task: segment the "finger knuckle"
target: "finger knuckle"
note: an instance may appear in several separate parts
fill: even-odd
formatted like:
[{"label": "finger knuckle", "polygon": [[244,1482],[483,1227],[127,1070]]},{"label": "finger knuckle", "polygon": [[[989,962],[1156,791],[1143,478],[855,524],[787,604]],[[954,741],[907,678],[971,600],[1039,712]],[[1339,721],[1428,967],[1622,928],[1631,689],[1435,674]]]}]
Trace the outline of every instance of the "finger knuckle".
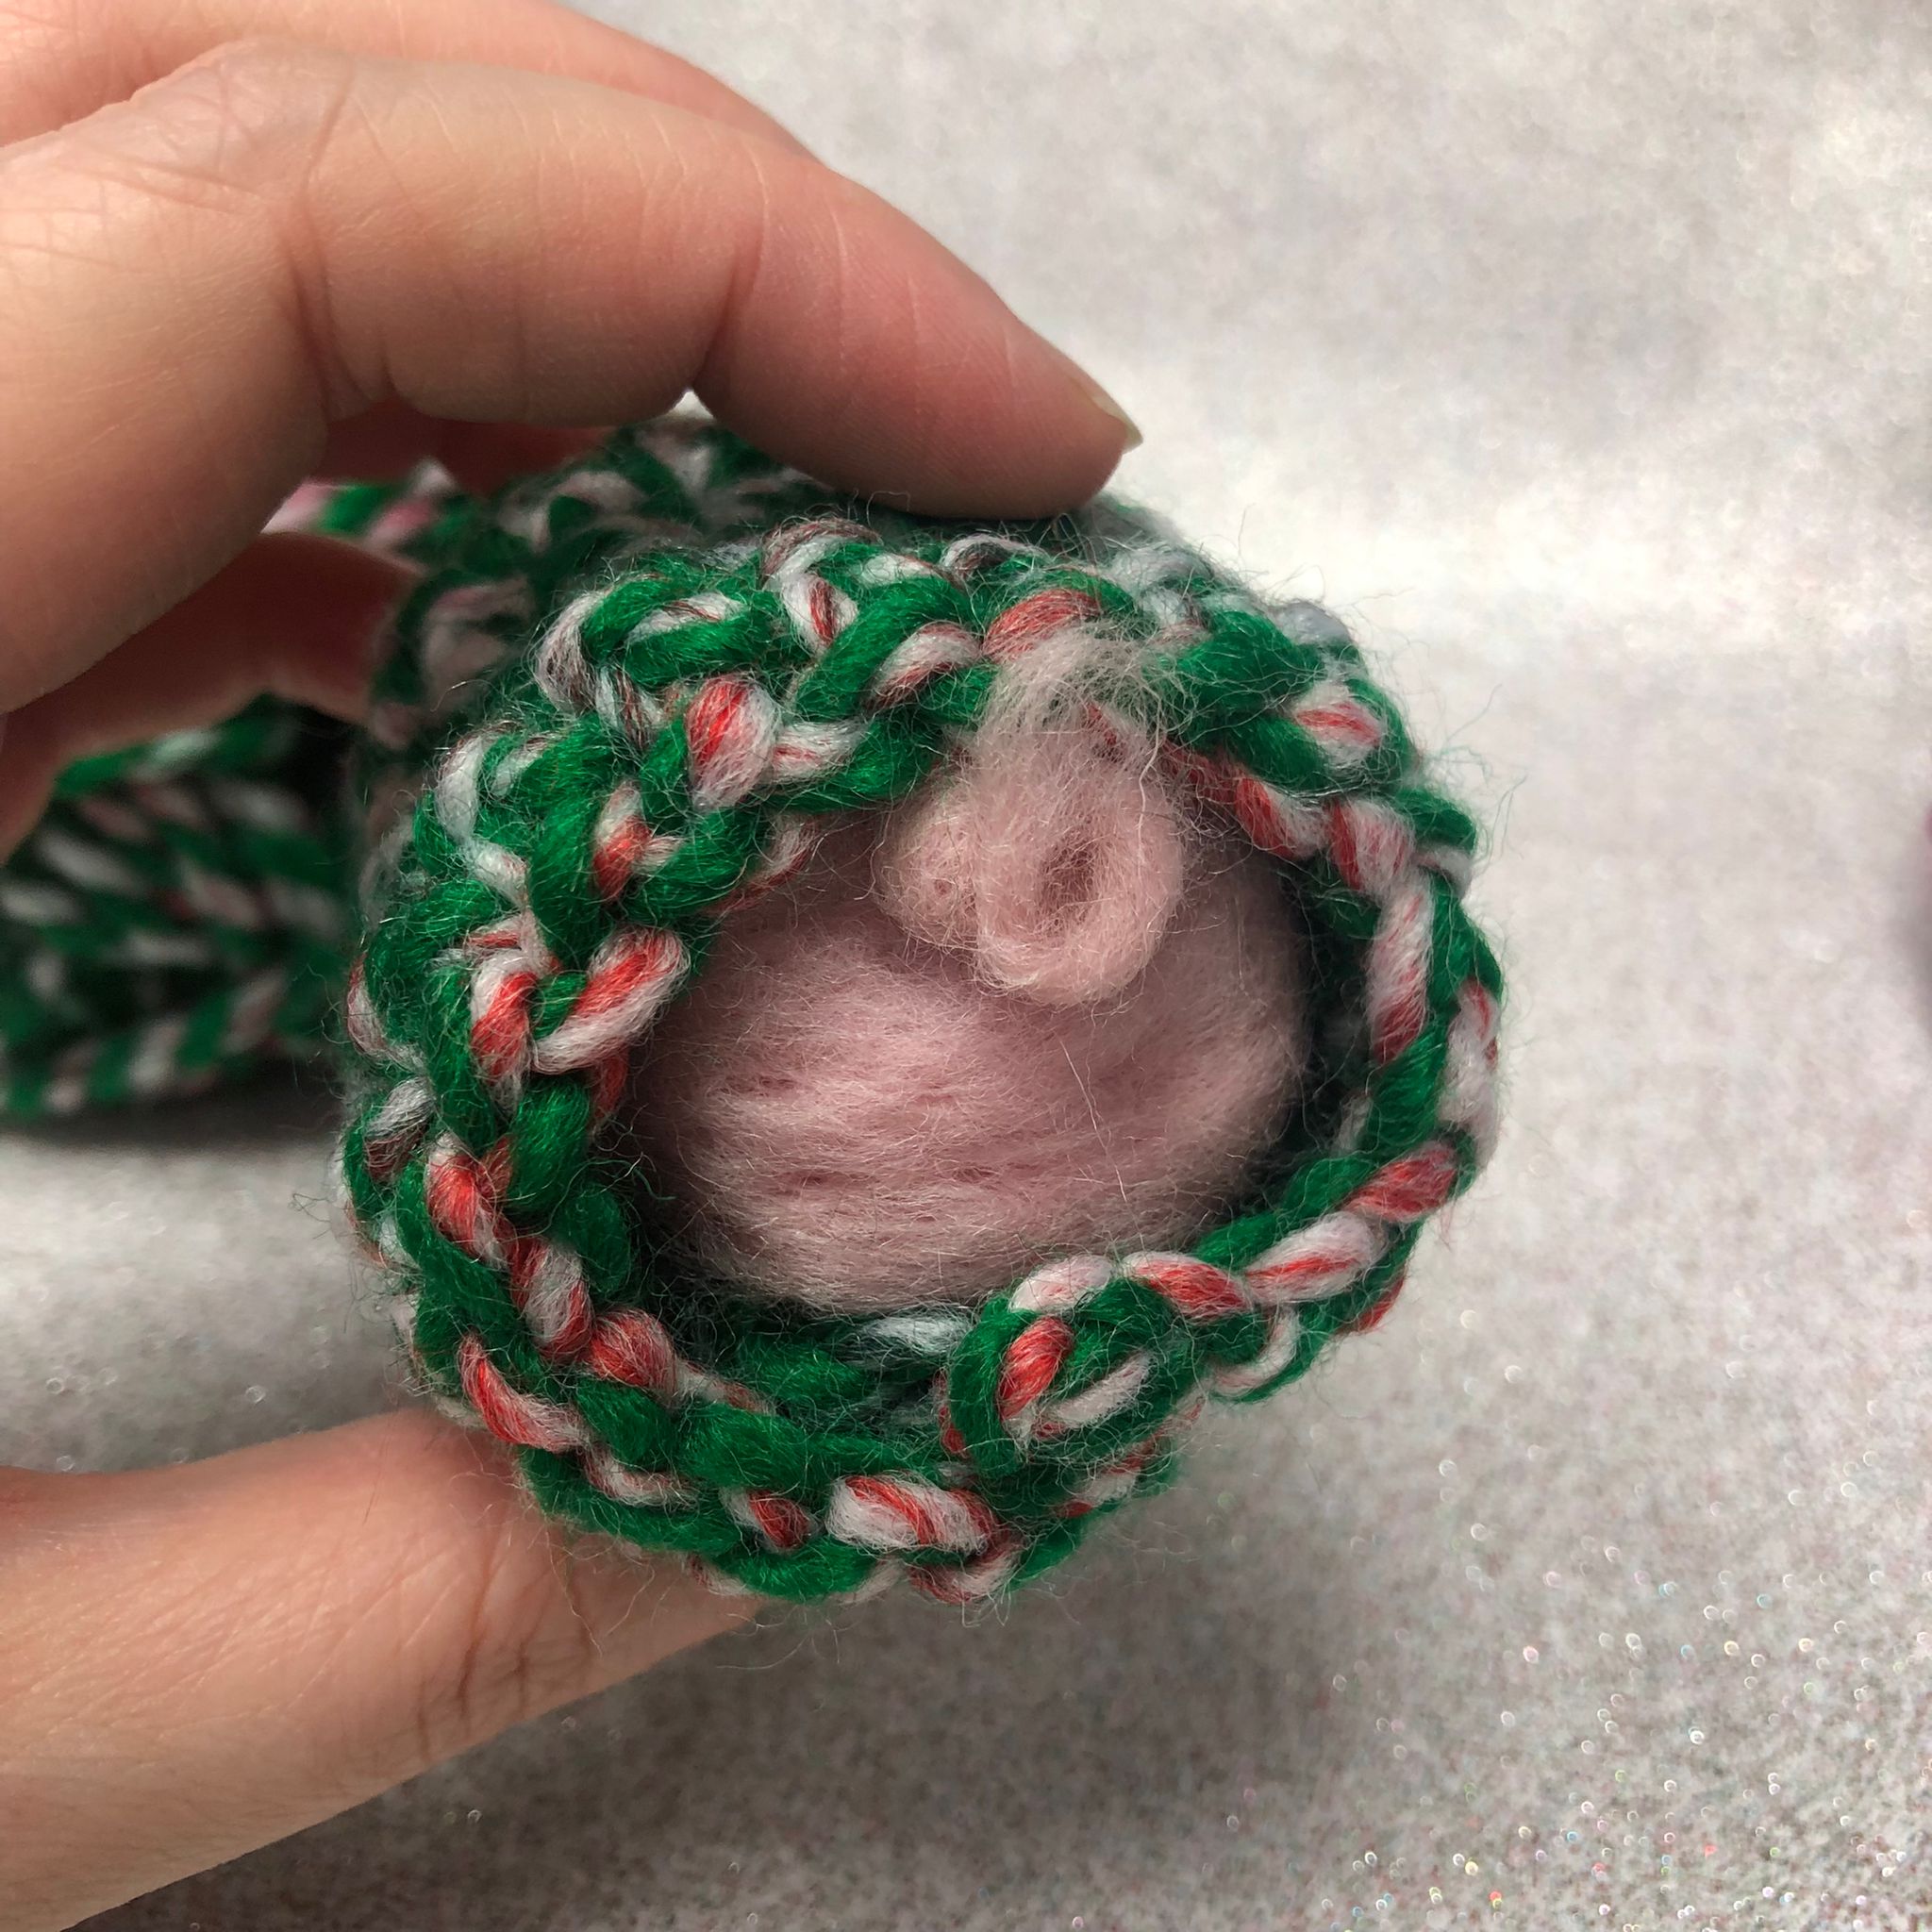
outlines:
[{"label": "finger knuckle", "polygon": [[221,42],[179,67],[158,87],[184,100],[204,99],[245,126],[303,132],[328,119],[343,92],[354,84],[356,58],[341,50],[293,39],[263,34],[243,36]]},{"label": "finger knuckle", "polygon": [[581,1693],[596,1655],[595,1636],[575,1604],[565,1567],[547,1537],[522,1518],[510,1518],[488,1533],[476,1561],[453,1587],[449,1609],[457,1638],[446,1648],[425,1657],[413,1702],[413,1734],[421,1762],[431,1764]]},{"label": "finger knuckle", "polygon": [[355,84],[355,62],[341,53],[275,39],[254,38],[225,42],[199,56],[123,104],[68,126],[54,142],[22,158],[53,188],[64,177],[80,192],[92,187],[118,199],[131,193],[149,200],[218,209],[270,201],[304,179],[339,122]]},{"label": "finger knuckle", "polygon": [[258,197],[304,177],[339,120],[355,86],[356,63],[340,51],[268,37],[249,37],[221,43],[175,72],[152,92],[142,131],[144,150],[158,161],[162,176],[201,182],[219,192],[240,192]]}]

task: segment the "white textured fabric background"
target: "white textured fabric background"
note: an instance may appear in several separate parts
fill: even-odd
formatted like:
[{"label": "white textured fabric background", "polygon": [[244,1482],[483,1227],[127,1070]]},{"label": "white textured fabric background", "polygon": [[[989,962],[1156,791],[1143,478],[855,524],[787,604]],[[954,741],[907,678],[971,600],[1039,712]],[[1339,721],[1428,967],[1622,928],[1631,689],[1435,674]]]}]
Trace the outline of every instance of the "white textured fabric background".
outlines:
[{"label": "white textured fabric background", "polygon": [[[1186,1484],[1003,1616],[973,1624],[911,1600],[776,1623],[518,1733],[347,1817],[107,1918],[115,1931],[415,1928],[988,1928],[1907,1926],[1932,1903],[1932,1132],[1931,656],[1932,27],[1923,8],[1874,0],[1171,5],[1171,0],[685,8],[613,1],[606,11],[715,69],[933,227],[1114,386],[1149,437],[1121,481],[1254,573],[1336,602],[1363,630],[1499,829],[1480,902],[1512,969],[1511,1123],[1491,1175],[1424,1253],[1398,1315],[1271,1407],[1212,1423]],[[261,1095],[0,1142],[0,1454],[102,1466],[205,1452],[382,1404],[386,1336],[358,1307],[324,1206],[325,1105]]]}]

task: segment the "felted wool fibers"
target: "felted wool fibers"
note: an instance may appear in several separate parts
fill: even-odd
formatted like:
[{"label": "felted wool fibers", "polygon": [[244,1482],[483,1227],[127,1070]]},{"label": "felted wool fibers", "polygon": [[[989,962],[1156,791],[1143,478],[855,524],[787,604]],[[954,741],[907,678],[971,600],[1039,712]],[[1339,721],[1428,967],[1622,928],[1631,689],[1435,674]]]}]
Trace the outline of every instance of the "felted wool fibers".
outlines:
[{"label": "felted wool fibers", "polygon": [[882,833],[863,827],[829,841],[799,878],[724,928],[693,992],[668,1014],[630,1087],[638,1145],[671,1198],[662,1208],[681,1244],[730,1281],[833,1310],[867,1310],[979,1296],[1004,1286],[1053,1247],[1181,1242],[1235,1188],[1291,1105],[1307,1053],[1300,949],[1287,903],[1259,856],[1190,837],[1164,794],[1097,758],[1074,753],[1075,784],[1056,798],[1059,844],[1006,840],[987,786],[961,783],[896,811]]}]

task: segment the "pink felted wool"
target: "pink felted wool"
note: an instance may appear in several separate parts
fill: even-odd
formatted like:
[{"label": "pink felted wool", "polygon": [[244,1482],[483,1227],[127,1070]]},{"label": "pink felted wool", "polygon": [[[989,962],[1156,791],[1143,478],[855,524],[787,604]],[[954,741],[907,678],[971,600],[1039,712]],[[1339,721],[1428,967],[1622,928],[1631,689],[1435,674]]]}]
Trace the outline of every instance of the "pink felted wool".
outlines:
[{"label": "pink felted wool", "polygon": [[662,1227],[711,1272],[740,1286],[845,1313],[984,1297],[1055,1250],[1182,1242],[1235,1193],[1256,1153],[1278,1132],[1307,1062],[1302,949],[1287,902],[1265,858],[1205,838],[1155,780],[1076,729],[994,727],[978,758],[876,824],[837,834],[789,885],[725,924],[697,985],[659,1024],[630,1085],[633,1130]]}]

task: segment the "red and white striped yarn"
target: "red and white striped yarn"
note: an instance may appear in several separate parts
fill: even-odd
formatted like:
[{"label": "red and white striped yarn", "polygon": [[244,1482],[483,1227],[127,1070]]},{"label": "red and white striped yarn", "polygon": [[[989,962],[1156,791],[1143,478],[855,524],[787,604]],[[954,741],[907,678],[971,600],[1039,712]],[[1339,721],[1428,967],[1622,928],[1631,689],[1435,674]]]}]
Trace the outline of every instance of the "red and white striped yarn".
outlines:
[{"label": "red and white striped yarn", "polygon": [[[429,1083],[418,1074],[397,1080],[363,1128],[362,1157],[372,1175],[381,1183],[391,1179],[407,1164],[434,1118],[437,1099]],[[367,1011],[366,992],[362,1004]]]},{"label": "red and white striped yarn", "polygon": [[[465,1252],[553,1297],[541,1307],[527,1290],[518,1305],[546,1354],[564,1359],[576,1355],[585,1370],[646,1391],[672,1406],[702,1398],[751,1408],[768,1406],[750,1391],[695,1368],[679,1355],[663,1325],[640,1309],[624,1309],[592,1322],[573,1257],[558,1247],[510,1233],[496,1208],[490,1177],[471,1157],[440,1147],[432,1157],[428,1193],[439,1230]],[[960,1602],[1001,1588],[1018,1556],[992,1509],[969,1490],[950,1489],[912,1475],[851,1475],[832,1483],[823,1522],[794,1499],[751,1488],[727,1489],[722,1493],[728,1511],[775,1552],[797,1548],[823,1528],[840,1541],[888,1557],[916,1551],[974,1557],[973,1564],[933,1574],[926,1587],[946,1591]],[[473,1334],[459,1341],[456,1364],[465,1398],[486,1429],[510,1445],[578,1457],[590,1481],[619,1503],[672,1508],[691,1499],[691,1485],[675,1475],[629,1468],[590,1432],[577,1409],[518,1391]],[[556,1332],[546,1346],[541,1331],[545,1325]],[[882,1586],[896,1573],[889,1570],[874,1580]]]},{"label": "red and white striped yarn", "polygon": [[716,1401],[741,1409],[767,1411],[772,1406],[755,1391],[690,1362],[679,1354],[667,1329],[647,1312],[633,1307],[614,1310],[599,1320],[588,1344],[583,1365],[599,1377],[646,1391],[671,1407],[693,1400]]},{"label": "red and white striped yarn", "polygon": [[[853,620],[857,608],[849,594],[818,574],[817,567],[830,553],[858,542],[878,548],[880,534],[840,519],[821,519],[785,526],[766,541],[759,553],[760,571],[786,612],[795,634],[814,658],[820,657]],[[936,621],[917,628],[900,642],[874,673],[868,693],[880,705],[904,703],[935,677],[984,656],[984,643],[959,625]],[[775,746],[772,775],[779,781],[804,782],[848,760],[864,738],[864,727],[858,719],[791,726]],[[947,575],[943,566],[886,552],[858,566],[860,580],[879,583],[915,575]]]},{"label": "red and white striped yarn", "polygon": [[[540,688],[561,711],[592,711],[640,750],[647,746],[667,720],[672,695],[641,687],[626,674],[617,655],[594,668],[583,650],[582,625],[607,593],[593,590],[572,600],[546,629],[535,651],[533,672]],[[700,591],[650,611],[625,634],[625,645],[683,628],[726,621],[742,610],[741,601],[721,591]]]},{"label": "red and white striped yarn", "polygon": [[1124,1502],[1138,1488],[1147,1469],[1160,1452],[1193,1425],[1206,1405],[1198,1398],[1183,1406],[1162,1427],[1100,1467],[1059,1507],[1058,1513],[1066,1518],[1074,1518]]},{"label": "red and white striped yarn", "polygon": [[[501,1210],[502,1160],[476,1158],[446,1139],[434,1148],[425,1166],[425,1201],[440,1233],[469,1257],[503,1273],[539,1350],[555,1361],[574,1361],[603,1379],[644,1391],[670,1407],[703,1399],[742,1407],[767,1407],[752,1391],[692,1365],[679,1354],[663,1325],[642,1309],[625,1308],[596,1316],[583,1279],[580,1260],[567,1244],[517,1231]],[[680,1477],[631,1468],[591,1434],[577,1409],[520,1391],[473,1334],[459,1341],[456,1365],[464,1394],[476,1418],[495,1436],[513,1446],[579,1455],[590,1481],[614,1500],[630,1505],[670,1507],[692,1499],[691,1486]],[[782,1532],[808,1534],[812,1525],[798,1506],[759,1491],[744,1491],[745,1507],[758,1526],[775,1539]]]},{"label": "red and white striped yarn", "polygon": [[965,1555],[980,1554],[1001,1534],[1002,1525],[992,1509],[970,1491],[949,1490],[912,1476],[852,1475],[834,1482],[825,1519],[827,1530],[837,1540],[883,1554],[928,1550]]},{"label": "red and white striped yarn", "polygon": [[[519,491],[517,498],[502,517],[503,527],[521,536],[532,549],[541,552],[549,548],[552,506],[563,501],[590,506],[597,511],[600,527],[622,527],[642,498],[636,485],[612,469],[581,467],[546,480],[541,490]],[[686,530],[683,541],[689,541],[693,533]]]},{"label": "red and white striped yarn", "polygon": [[639,510],[644,497],[635,484],[613,471],[584,466],[517,490],[500,515],[500,526],[540,554],[550,548],[553,508],[560,504],[592,508],[600,535],[618,534],[628,540],[611,561],[620,563],[625,551],[681,550],[705,542],[705,531],[720,531],[756,515],[751,500],[760,494],[759,478],[720,487],[711,480],[708,456],[692,462],[692,448],[675,437],[641,436],[639,441],[677,475],[697,505],[692,521]]},{"label": "red and white striped yarn", "polygon": [[640,793],[636,784],[626,778],[616,786],[606,799],[591,830],[590,862],[593,887],[604,900],[616,899],[631,881],[654,874],[677,850],[683,841],[675,835],[654,832],[642,816]]},{"label": "red and white striped yarn", "polygon": [[1386,735],[1385,724],[1373,708],[1363,703],[1339,675],[1319,681],[1285,708],[1285,714],[1311,738],[1331,765],[1341,771],[1352,770],[1380,747]]},{"label": "red and white striped yarn", "polygon": [[[647,878],[677,852],[684,841],[678,835],[654,832],[643,819],[637,785],[625,779],[611,791],[591,829],[591,870],[594,889],[604,900],[616,899],[633,880]],[[740,885],[719,904],[721,913],[740,908],[802,869],[816,847],[820,832],[812,821],[796,813],[774,813],[770,821],[765,850]]]},{"label": "red and white striped yarn", "polygon": [[1494,1145],[1499,1124],[1498,1077],[1500,1004],[1485,986],[1471,979],[1459,989],[1457,1013],[1448,1029],[1446,1060],[1439,1104],[1439,1118],[1469,1134],[1479,1160],[1486,1160]]},{"label": "red and white striped yarn", "polygon": [[516,1388],[494,1363],[479,1338],[472,1334],[460,1338],[456,1354],[458,1375],[465,1396],[479,1420],[491,1433],[509,1445],[558,1454],[588,1450],[593,1439],[576,1408],[542,1399]]},{"label": "red and white striped yarn", "polygon": [[982,575],[1006,562],[1020,558],[1046,560],[1038,546],[992,532],[970,532],[952,541],[940,555],[939,569],[962,582]]},{"label": "red and white striped yarn", "polygon": [[[257,1051],[277,1038],[276,1017],[289,991],[289,975],[275,965],[252,975],[229,995],[222,1032],[213,1044],[212,1063],[202,1069],[183,1069],[179,1057],[191,1025],[187,1015],[174,1014],[149,1022],[140,1028],[119,1072],[119,1085],[129,1095],[142,1100],[202,1091],[219,1078],[219,1060]],[[51,1115],[78,1112],[88,1104],[92,1075],[103,1054],[101,1042],[83,1040],[63,1052],[56,1058],[42,1091],[42,1103]]]},{"label": "red and white striped yarn", "polygon": [[[1386,1065],[1413,1042],[1427,1021],[1427,984],[1434,956],[1435,874],[1457,891],[1466,884],[1468,862],[1464,855],[1439,847],[1419,848],[1407,821],[1386,799],[1350,796],[1325,802],[1289,797],[1245,772],[1227,754],[1209,756],[1167,744],[1161,761],[1208,803],[1232,812],[1253,842],[1277,858],[1303,862],[1326,852],[1344,884],[1382,908],[1368,956],[1366,1005],[1371,1051],[1377,1063]],[[1469,1132],[1484,1155],[1494,1139],[1497,1004],[1474,977],[1458,992],[1458,1017],[1450,1033],[1451,1089],[1442,1118]],[[1286,714],[1353,763],[1375,748],[1385,728],[1374,712],[1340,687],[1316,687]]]},{"label": "red and white striped yarn", "polygon": [[[1097,618],[1100,607],[1091,593],[1067,586],[1049,586],[1009,606],[979,638],[958,623],[936,620],[908,633],[876,670],[867,693],[876,705],[904,703],[934,678],[983,658],[1008,662],[1046,638]],[[767,541],[760,553],[760,566],[803,643],[817,657],[829,647],[857,613],[852,598],[816,572],[826,556],[858,542],[878,549],[880,534],[842,520],[824,519],[788,526]],[[974,534],[950,544],[935,564],[885,550],[855,567],[858,581],[874,584],[927,575],[961,584],[973,575],[1017,557],[1044,558],[1036,546],[987,534]]]},{"label": "red and white striped yarn", "polygon": [[806,784],[846,765],[865,740],[865,725],[858,720],[829,721],[794,721],[782,729],[774,744],[770,767],[771,781],[775,786]]},{"label": "red and white striped yarn", "polygon": [[697,687],[685,708],[684,718],[691,802],[699,811],[724,809],[741,803],[765,779],[779,737],[780,720],[777,705],[760,682],[742,674],[727,674],[706,678]]},{"label": "red and white striped yarn", "polygon": [[677,990],[689,969],[689,956],[682,941],[665,929],[632,927],[615,932],[598,946],[586,968],[585,985],[564,1016],[542,1036],[527,1036],[527,1069],[545,1075],[590,1067],[625,1049]]},{"label": "red and white striped yarn", "polygon": [[760,563],[766,584],[776,594],[796,636],[815,657],[820,656],[855,617],[857,607],[848,593],[817,573],[816,567],[829,553],[858,541],[877,546],[878,534],[843,521],[824,519],[782,528],[761,547]]},{"label": "red and white striped yarn", "polygon": [[876,706],[889,707],[908,702],[934,679],[974,662],[983,654],[979,640],[962,625],[937,620],[914,630],[886,657],[874,674],[867,693]]},{"label": "red and white striped yarn", "polygon": [[373,707],[368,726],[376,742],[392,751],[402,749],[422,730],[446,718],[481,675],[502,662],[511,646],[508,639],[489,628],[490,623],[528,618],[533,607],[529,585],[519,578],[457,584],[438,596],[422,617],[420,660],[421,695],[413,704],[386,699]]},{"label": "red and white striped yarn", "polygon": [[1049,1403],[1044,1399],[1073,1344],[1073,1332],[1065,1319],[1118,1279],[1134,1280],[1152,1290],[1190,1322],[1208,1322],[1256,1311],[1269,1319],[1269,1338],[1253,1361],[1215,1371],[1212,1384],[1222,1395],[1243,1395],[1265,1385],[1291,1360],[1300,1338],[1295,1305],[1341,1293],[1358,1285],[1385,1255],[1396,1232],[1433,1212],[1448,1199],[1459,1173],[1453,1149],[1439,1141],[1390,1163],[1357,1189],[1340,1208],[1270,1247],[1241,1271],[1229,1271],[1185,1253],[1139,1253],[1115,1259],[1097,1255],[1062,1257],[1034,1272],[1010,1293],[1009,1307],[1034,1318],[1008,1348],[993,1398],[1004,1426],[1020,1441],[1101,1422],[1131,1406],[1153,1365],[1139,1354],[1078,1394]]},{"label": "red and white striped yarn", "polygon": [[[96,843],[49,823],[37,829],[31,842],[34,858],[72,885],[87,891],[103,891],[121,895],[145,898],[148,890],[142,877],[127,860],[109,846]],[[10,881],[0,889],[7,891],[9,908],[21,899],[22,890]]]},{"label": "red and white striped yarn", "polygon": [[[508,741],[503,730],[487,728],[470,733],[452,749],[431,789],[430,797],[445,830],[473,875],[494,890],[512,908],[505,918],[469,936],[453,956],[471,965],[470,1044],[485,1078],[513,1095],[525,1076],[590,1068],[626,1049],[676,991],[690,967],[687,949],[675,933],[659,928],[625,925],[607,936],[585,967],[585,982],[568,1010],[541,1036],[533,1030],[535,995],[561,970],[527,910],[526,868],[523,858],[480,834],[477,827],[483,793],[506,791],[549,741],[541,737]],[[372,1016],[359,974],[352,978],[348,1005],[350,1031],[359,1046]]]},{"label": "red and white striped yarn", "polygon": [[[760,683],[740,674],[725,673],[660,694],[641,690],[614,661],[593,671],[582,649],[582,623],[604,593],[585,592],[567,606],[539,641],[533,662],[537,684],[560,710],[592,710],[641,748],[652,740],[681,698],[690,749],[692,796],[703,809],[724,808],[759,786],[807,783],[849,760],[863,741],[864,725],[857,720],[783,722],[775,702]],[[741,602],[722,592],[703,591],[652,611],[626,637],[657,636],[685,625],[718,623],[740,612]]]},{"label": "red and white striped yarn", "polygon": [[719,906],[721,913],[743,908],[801,871],[818,847],[823,829],[816,821],[798,813],[775,813],[768,823],[768,842],[759,861],[734,891]]},{"label": "red and white striped yarn", "polygon": [[[425,1200],[439,1232],[470,1257],[502,1272],[541,1353],[612,1381],[646,1391],[671,1407],[703,1399],[759,1409],[769,1406],[751,1391],[697,1368],[680,1355],[662,1323],[636,1307],[594,1317],[576,1257],[564,1245],[515,1231],[501,1210],[502,1162],[475,1158],[446,1139],[433,1149],[425,1169]],[[950,1489],[912,1475],[852,1475],[832,1483],[823,1525],[836,1539],[887,1557],[924,1550],[982,1559],[997,1551],[1007,1536],[992,1510],[969,1490]],[[512,1446],[579,1456],[588,1478],[619,1502],[665,1508],[691,1500],[691,1485],[676,1476],[629,1468],[591,1434],[577,1409],[518,1391],[474,1334],[458,1344],[457,1367],[466,1400],[486,1429]],[[794,1500],[762,1490],[724,1491],[726,1508],[775,1551],[796,1548],[821,1529],[820,1520]],[[1009,1561],[976,1564],[943,1586],[964,1599],[996,1590],[1010,1571]]]},{"label": "red and white striped yarn", "polygon": [[[880,663],[868,687],[867,695],[874,706],[887,708],[908,702],[935,678],[970,664],[985,655],[982,640],[963,625],[936,619],[910,631]],[[892,552],[882,552],[858,566],[857,575],[861,583],[874,584],[925,578],[947,580],[951,575],[944,566]]]},{"label": "red and white striped yarn", "polygon": [[593,1325],[592,1307],[578,1257],[562,1242],[519,1231],[504,1214],[500,1204],[507,1162],[503,1148],[478,1158],[445,1135],[431,1149],[424,1169],[425,1206],[437,1230],[461,1253],[507,1276],[511,1297],[541,1353],[555,1359],[573,1359],[589,1345]]},{"label": "red and white striped yarn", "polygon": [[612,1500],[631,1507],[673,1508],[692,1504],[700,1494],[695,1486],[669,1472],[638,1470],[623,1462],[608,1445],[594,1441],[578,1452],[582,1467],[592,1485]]},{"label": "red and white striped yarn", "polygon": [[1381,919],[1370,945],[1366,972],[1366,1007],[1372,1053],[1378,1064],[1387,1064],[1413,1043],[1428,1021],[1427,987],[1433,949],[1434,890],[1419,871],[1413,869],[1389,888]]}]

